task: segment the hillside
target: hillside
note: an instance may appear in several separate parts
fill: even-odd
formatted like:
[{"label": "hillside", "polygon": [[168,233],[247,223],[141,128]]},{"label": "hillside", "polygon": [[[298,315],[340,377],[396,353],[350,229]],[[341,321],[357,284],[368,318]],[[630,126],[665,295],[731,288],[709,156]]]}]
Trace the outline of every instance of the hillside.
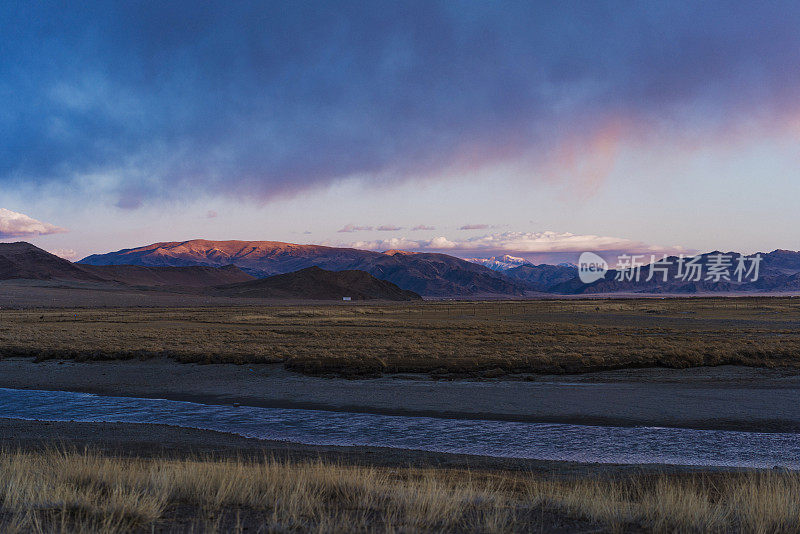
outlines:
[{"label": "hillside", "polygon": [[70,281],[91,282],[99,282],[104,280],[81,267],[26,242],[17,242],[13,243],[0,243],[0,280],[19,279]]},{"label": "hillside", "polygon": [[66,282],[88,282],[99,283],[109,286],[144,287],[155,287],[168,290],[174,289],[207,287],[253,280],[254,278],[233,265],[218,268],[198,266],[188,267],[146,267],[129,265],[107,266],[77,265],[26,242],[16,243],[0,243],[0,280],[10,280],[15,279]]},{"label": "hillside", "polygon": [[547,292],[554,286],[561,284],[570,280],[577,276],[577,268],[560,265],[551,265],[543,264],[539,265],[525,264],[504,271],[504,274],[508,277],[522,281],[528,285],[532,290]]},{"label": "hillside", "polygon": [[378,278],[423,295],[440,296],[459,296],[485,294],[523,295],[528,288],[524,282],[515,280],[482,266],[444,254],[426,253],[407,253],[399,251],[378,252],[348,248],[305,245],[268,241],[218,241],[195,240],[182,242],[168,242],[87,257],[78,263],[88,265],[190,266],[195,265],[216,267],[232,264],[252,275],[262,278],[272,275],[293,272],[313,266],[332,271],[359,270],[367,272]]},{"label": "hillside", "polygon": [[377,278],[365,272],[356,270],[338,271],[330,271],[315,267],[310,267],[295,272],[272,276],[267,278],[215,288],[214,294],[234,297],[275,298],[321,300],[340,300],[344,297],[349,297],[353,300],[383,300],[402,301],[421,300],[420,296],[413,292],[401,289],[394,284]]},{"label": "hillside", "polygon": [[250,281],[256,279],[235,266],[215,267],[194,266],[188,267],[149,267],[130,265],[114,265],[104,266],[80,265],[83,270],[105,280],[121,283],[129,286],[148,287],[182,287],[191,288],[215,286]]}]

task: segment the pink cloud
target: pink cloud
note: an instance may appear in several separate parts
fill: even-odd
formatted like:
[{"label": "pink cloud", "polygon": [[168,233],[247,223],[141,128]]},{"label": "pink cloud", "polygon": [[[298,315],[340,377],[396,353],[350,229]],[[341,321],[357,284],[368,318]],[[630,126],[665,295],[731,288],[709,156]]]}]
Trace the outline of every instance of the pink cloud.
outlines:
[{"label": "pink cloud", "polygon": [[630,140],[634,137],[636,128],[626,120],[618,117],[605,120],[587,133],[572,135],[560,140],[540,165],[541,174],[552,182],[565,182],[570,185],[569,191],[571,195],[590,197],[595,194],[615,167],[620,149],[626,139]]},{"label": "pink cloud", "polygon": [[21,213],[14,212],[8,209],[0,208],[0,239],[9,238],[45,235],[68,232],[66,229],[47,223],[39,221]]}]

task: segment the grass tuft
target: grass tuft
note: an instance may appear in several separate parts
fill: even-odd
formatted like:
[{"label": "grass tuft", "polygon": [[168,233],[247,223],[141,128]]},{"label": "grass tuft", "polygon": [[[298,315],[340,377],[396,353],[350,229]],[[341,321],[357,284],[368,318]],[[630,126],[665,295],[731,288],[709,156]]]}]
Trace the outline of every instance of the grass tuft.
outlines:
[{"label": "grass tuft", "polygon": [[195,532],[278,531],[359,532],[513,532],[548,528],[555,524],[614,531],[787,533],[800,531],[800,474],[793,472],[751,472],[696,474],[630,475],[619,478],[555,478],[520,472],[485,472],[448,469],[375,468],[314,461],[308,462],[202,459],[116,458],[89,451],[6,451],[0,459],[0,529],[4,532]]}]

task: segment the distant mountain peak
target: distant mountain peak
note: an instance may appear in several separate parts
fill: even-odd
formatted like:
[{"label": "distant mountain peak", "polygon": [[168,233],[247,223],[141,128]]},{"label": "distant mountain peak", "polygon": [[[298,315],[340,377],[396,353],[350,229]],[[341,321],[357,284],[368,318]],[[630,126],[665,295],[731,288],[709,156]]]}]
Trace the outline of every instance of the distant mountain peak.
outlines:
[{"label": "distant mountain peak", "polygon": [[501,256],[494,256],[486,258],[470,258],[466,260],[484,266],[495,271],[505,271],[521,265],[531,265],[531,262],[523,258],[506,254]]}]

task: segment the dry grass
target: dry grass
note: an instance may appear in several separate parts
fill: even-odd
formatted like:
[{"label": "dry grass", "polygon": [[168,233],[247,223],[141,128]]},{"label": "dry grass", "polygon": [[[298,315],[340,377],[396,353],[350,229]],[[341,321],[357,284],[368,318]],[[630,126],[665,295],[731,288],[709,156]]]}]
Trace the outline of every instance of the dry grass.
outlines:
[{"label": "dry grass", "polygon": [[529,483],[528,488],[531,499],[541,499],[572,514],[602,522],[613,530],[621,530],[624,526],[637,525],[649,531],[662,532],[750,532],[759,533],[800,532],[800,475],[795,472],[776,473],[763,471],[735,474],[668,476],[593,481],[583,480],[564,483],[540,480]]},{"label": "dry grass", "polygon": [[541,301],[468,303],[462,302],[430,302],[411,305],[344,305],[202,308],[32,310],[26,311],[0,310],[0,356],[32,356],[38,358],[112,359],[165,356],[182,361],[252,363],[283,362],[289,369],[311,374],[333,374],[353,376],[416,372],[442,376],[449,375],[487,377],[531,373],[565,373],[642,366],[683,367],[728,364],[800,368],[800,300],[788,298]]},{"label": "dry grass", "polygon": [[6,452],[0,460],[0,529],[5,532],[85,532],[172,531],[176,532],[257,531],[380,532],[499,532],[549,530],[556,524],[570,528],[605,528],[610,531],[639,530],[662,532],[743,532],[764,533],[800,531],[800,474],[793,472],[764,472],[668,475],[633,475],[618,479],[588,478],[564,480],[517,472],[471,472],[462,470],[358,467],[318,462],[290,463],[271,460],[156,459],[112,458],[91,452],[12,452]]}]

